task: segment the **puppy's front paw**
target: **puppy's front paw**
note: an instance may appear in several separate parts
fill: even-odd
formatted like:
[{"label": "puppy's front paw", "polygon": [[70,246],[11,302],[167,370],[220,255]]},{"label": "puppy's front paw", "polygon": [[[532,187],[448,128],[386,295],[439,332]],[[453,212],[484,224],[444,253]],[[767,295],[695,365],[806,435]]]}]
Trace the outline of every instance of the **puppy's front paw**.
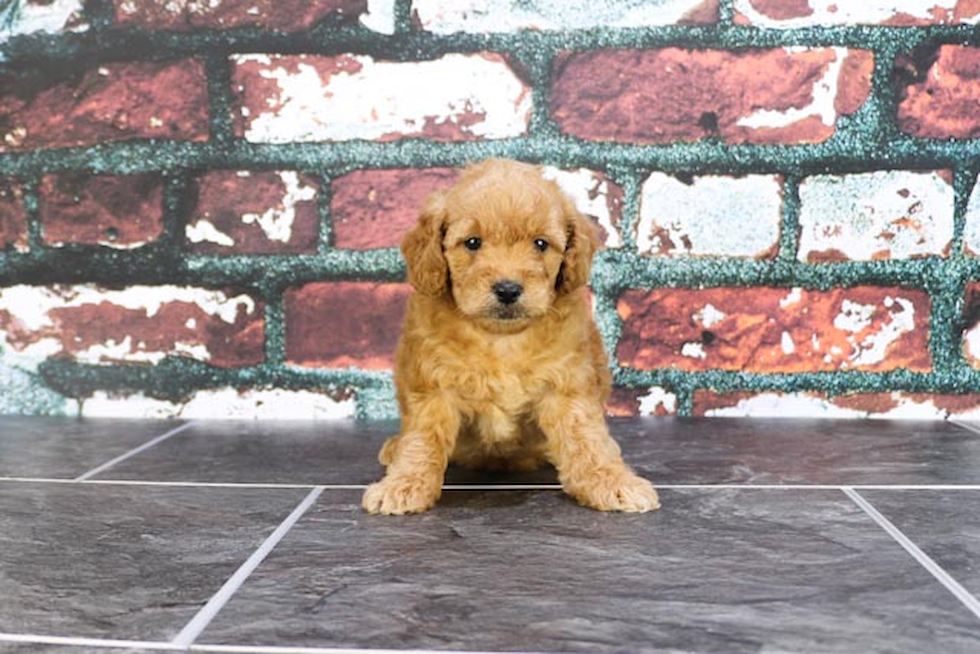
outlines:
[{"label": "puppy's front paw", "polygon": [[607,469],[596,470],[578,480],[573,484],[566,484],[566,491],[581,504],[595,509],[607,511],[635,512],[641,513],[658,509],[660,505],[658,494],[650,482],[627,469]]},{"label": "puppy's front paw", "polygon": [[368,487],[363,497],[362,506],[368,513],[377,514],[398,515],[422,512],[432,507],[441,495],[441,479],[432,479],[417,475],[390,475]]}]

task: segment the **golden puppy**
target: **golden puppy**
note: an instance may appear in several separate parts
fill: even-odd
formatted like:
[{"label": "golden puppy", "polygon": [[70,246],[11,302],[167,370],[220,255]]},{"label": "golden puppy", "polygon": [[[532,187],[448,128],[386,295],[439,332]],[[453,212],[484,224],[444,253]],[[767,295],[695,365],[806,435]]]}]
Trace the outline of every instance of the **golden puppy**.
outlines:
[{"label": "golden puppy", "polygon": [[658,496],[650,483],[634,474],[623,462],[619,448],[606,429],[603,407],[611,382],[606,355],[591,313],[586,287],[596,240],[593,229],[554,182],[544,180],[538,167],[505,160],[492,160],[467,168],[452,189],[428,197],[416,226],[406,235],[402,247],[414,293],[409,297],[405,325],[396,354],[394,374],[401,414],[401,433],[386,442],[378,457],[387,475],[364,492],[363,507],[371,513],[400,514],[425,511],[439,499],[447,463],[494,469],[533,470],[543,463],[554,464],[564,491],[580,503],[597,509],[641,512],[659,508]]}]

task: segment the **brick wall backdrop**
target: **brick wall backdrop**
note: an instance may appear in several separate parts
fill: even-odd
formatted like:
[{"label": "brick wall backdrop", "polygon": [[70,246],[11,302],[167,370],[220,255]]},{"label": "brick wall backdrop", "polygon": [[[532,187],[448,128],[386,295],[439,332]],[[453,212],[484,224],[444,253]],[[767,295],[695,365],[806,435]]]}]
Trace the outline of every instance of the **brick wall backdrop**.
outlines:
[{"label": "brick wall backdrop", "polygon": [[408,288],[396,247],[426,193],[452,182],[455,167],[491,155],[541,163],[596,221],[606,240],[593,274],[596,314],[609,350],[617,384],[611,414],[978,417],[980,398],[980,0],[648,0],[530,0],[0,0],[0,412],[47,414],[385,418],[396,415],[389,367]]}]

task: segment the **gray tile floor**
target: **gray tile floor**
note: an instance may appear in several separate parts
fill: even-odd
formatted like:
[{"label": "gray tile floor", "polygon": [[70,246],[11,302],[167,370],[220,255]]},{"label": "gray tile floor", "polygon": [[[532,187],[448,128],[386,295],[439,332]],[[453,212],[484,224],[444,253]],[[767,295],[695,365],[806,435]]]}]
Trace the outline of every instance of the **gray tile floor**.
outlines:
[{"label": "gray tile floor", "polygon": [[368,517],[358,507],[362,489],[381,474],[374,455],[393,424],[112,421],[0,418],[0,652],[143,652],[177,650],[212,652],[362,652],[383,650],[501,652],[980,652],[980,426],[948,423],[669,419],[610,423],[630,463],[660,487],[664,508],[650,515],[611,515],[580,508],[560,494],[552,471],[504,477],[451,469],[442,501],[422,516]]}]

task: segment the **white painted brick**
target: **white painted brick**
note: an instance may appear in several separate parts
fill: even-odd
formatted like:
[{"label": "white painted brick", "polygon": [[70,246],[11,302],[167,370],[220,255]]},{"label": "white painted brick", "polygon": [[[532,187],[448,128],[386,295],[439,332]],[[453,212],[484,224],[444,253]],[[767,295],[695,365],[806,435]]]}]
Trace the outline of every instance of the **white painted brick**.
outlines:
[{"label": "white painted brick", "polygon": [[362,15],[359,20],[361,24],[367,28],[379,33],[390,35],[394,34],[395,30],[395,4],[394,0],[367,0],[367,13]]},{"label": "white painted brick", "polygon": [[614,212],[614,200],[609,181],[601,174],[587,169],[565,170],[547,166],[542,169],[543,176],[556,182],[565,194],[573,200],[577,209],[585,215],[594,217],[606,234],[604,246],[614,248],[622,246],[622,237],[618,228],[618,212]]},{"label": "white painted brick", "polygon": [[782,205],[781,181],[778,176],[754,175],[742,177],[708,176],[696,177],[689,185],[670,175],[656,172],[643,183],[640,216],[636,231],[637,249],[643,254],[670,256],[719,256],[752,258],[772,256],[778,248]]},{"label": "white painted brick", "polygon": [[[65,341],[63,321],[71,321],[73,309],[99,310],[108,315],[113,311],[133,310],[151,320],[158,314],[163,306],[178,303],[194,305],[210,318],[232,324],[241,310],[250,315],[258,311],[254,300],[246,295],[230,296],[220,291],[172,286],[133,286],[121,290],[107,289],[92,285],[41,287],[20,285],[0,289],[0,317],[7,316],[0,321],[0,362],[30,372],[36,371],[38,364],[52,356],[70,353],[76,361],[88,364],[97,364],[121,362],[157,363],[168,355],[180,355],[204,361],[211,360],[208,343],[201,340],[176,341],[171,350],[157,351],[146,348],[139,335],[133,336],[127,328],[107,320],[99,342],[82,345]],[[187,324],[189,335],[198,325]],[[142,326],[143,331],[149,328],[150,323]]]},{"label": "white painted brick", "polygon": [[963,336],[963,351],[970,365],[975,368],[980,368],[980,323],[967,330]]},{"label": "white painted brick", "polygon": [[923,256],[947,254],[953,234],[954,193],[952,186],[939,172],[877,171],[842,176],[823,175],[806,178],[800,185],[801,212],[800,219],[801,235],[798,256],[800,261],[900,259]]},{"label": "white painted brick", "polygon": [[[78,21],[83,11],[83,0],[53,0],[49,2],[26,1],[13,3],[14,19],[10,26],[0,25],[0,44],[15,36],[42,32],[55,33],[65,31],[81,32],[88,29],[87,25]],[[8,7],[10,3],[1,3],[4,7]]]},{"label": "white painted brick", "polygon": [[273,81],[278,90],[273,97],[263,98],[261,103],[243,107],[246,139],[251,142],[270,143],[337,141],[356,139],[387,140],[392,138],[425,136],[445,140],[472,139],[497,139],[519,136],[527,131],[532,105],[531,92],[499,54],[449,54],[435,60],[418,62],[378,61],[368,56],[350,56],[338,57],[242,55],[231,58],[235,66],[257,63],[262,65],[260,78]]},{"label": "white painted brick", "polygon": [[980,255],[980,177],[978,177],[970,196],[968,202],[965,219],[964,236],[964,243],[967,253],[974,255]]},{"label": "white painted brick", "polygon": [[898,391],[893,391],[884,396],[888,400],[882,408],[858,408],[861,403],[848,402],[848,398],[829,398],[823,394],[814,392],[793,392],[789,393],[763,392],[741,399],[731,405],[708,409],[703,413],[707,417],[797,418],[908,420],[980,420],[980,406],[976,405],[953,408],[944,405],[942,398],[924,398],[921,394],[917,397]]},{"label": "white painted brick", "polygon": [[614,27],[632,27],[676,24],[711,3],[704,0],[647,0],[641,3],[634,0],[534,0],[519,2],[512,0],[414,0],[412,7],[424,30],[440,34],[467,32],[476,33],[513,33],[523,29],[549,30],[590,28],[603,26]]},{"label": "white painted brick", "polygon": [[842,419],[864,417],[861,412],[837,406],[827,399],[819,395],[804,392],[792,393],[762,392],[751,397],[740,399],[735,405],[705,410],[704,415],[708,417],[743,417],[766,418],[798,417],[803,418],[833,418]]},{"label": "white painted brick", "polygon": [[638,397],[639,407],[638,416],[676,415],[677,411],[678,398],[675,393],[669,391],[662,387],[656,386],[648,389],[647,393]]},{"label": "white painted brick", "polygon": [[353,397],[337,399],[327,394],[313,391],[292,391],[281,389],[257,389],[239,390],[231,388],[198,391],[184,402],[170,402],[147,397],[141,394],[114,394],[98,391],[82,403],[81,416],[88,418],[171,418],[194,419],[321,420],[352,419],[355,415],[355,401]]}]

